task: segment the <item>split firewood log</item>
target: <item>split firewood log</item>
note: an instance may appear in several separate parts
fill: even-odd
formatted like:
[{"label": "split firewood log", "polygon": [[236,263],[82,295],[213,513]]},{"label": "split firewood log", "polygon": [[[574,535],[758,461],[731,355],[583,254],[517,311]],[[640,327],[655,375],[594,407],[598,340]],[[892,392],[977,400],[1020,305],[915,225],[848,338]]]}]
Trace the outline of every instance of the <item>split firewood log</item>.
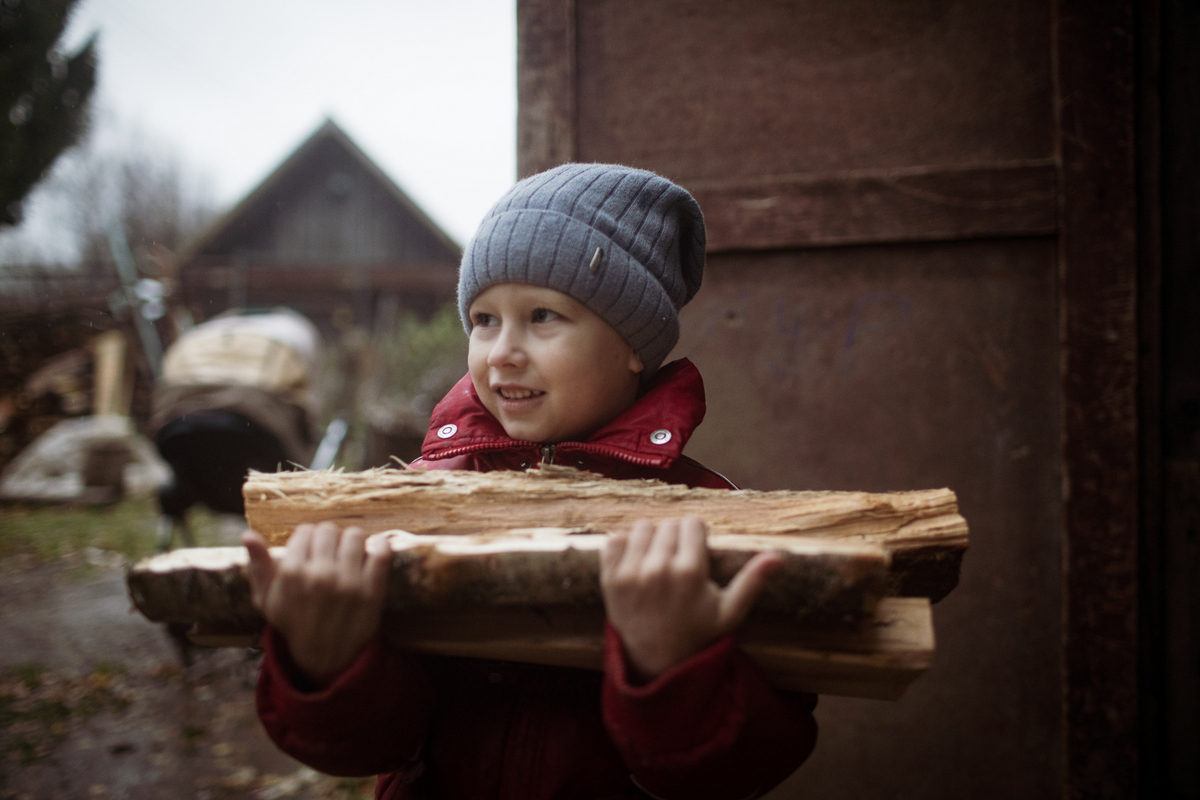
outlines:
[{"label": "split firewood log", "polygon": [[[762,668],[769,682],[781,689],[886,700],[899,700],[909,684],[931,666],[936,648],[930,602],[925,598],[884,598],[869,617],[855,627],[799,625],[763,617],[752,617],[739,633],[739,647]],[[563,610],[494,609],[480,613],[450,612],[414,615],[385,629],[385,638],[398,649],[431,655],[486,658],[582,669],[602,670],[603,614]]]},{"label": "split firewood log", "polygon": [[[605,536],[592,534],[574,534],[562,529],[539,529],[480,536],[422,536],[400,531],[386,534],[393,553],[386,610],[398,614],[506,608],[555,608],[603,610],[599,580],[599,555]],[[853,624],[872,612],[887,578],[888,554],[876,545],[852,542],[828,542],[804,537],[716,535],[709,538],[710,570],[716,582],[725,584],[755,553],[770,549],[782,555],[782,564],[770,577],[754,608],[757,614],[815,624]],[[251,604],[245,571],[248,555],[243,547],[181,549],[144,560],[133,566],[126,577],[135,606],[153,621],[181,623],[199,621],[232,629],[252,629],[261,624]],[[270,553],[278,560],[283,557],[284,547],[273,547]]]},{"label": "split firewood log", "polygon": [[891,554],[888,595],[929,597],[935,603],[955,587],[967,541],[967,523],[958,513],[956,495],[948,489],[884,493],[809,491],[738,491],[695,489],[648,480],[614,480],[564,467],[547,466],[525,472],[406,471],[383,469],[354,473],[332,471],[251,473],[243,488],[248,524],[274,544],[282,544],[298,523],[328,520],[344,525],[357,525],[370,533],[399,529],[422,535],[494,534],[505,530],[555,527],[595,534],[629,529],[636,519],[657,520],[694,514],[704,519],[713,534],[794,535],[876,544]]},{"label": "split firewood log", "polygon": [[[602,537],[540,530],[497,536],[418,536],[399,532],[390,539],[394,555],[383,627],[385,637],[397,648],[425,654],[499,659],[577,668],[601,669],[604,613],[599,597],[597,553]],[[873,603],[886,571],[887,554],[876,545],[781,536],[765,537],[710,536],[711,565],[718,579],[726,579],[754,552],[770,547],[783,553],[784,566],[775,573],[741,634],[741,646],[777,686],[788,689],[893,699],[931,663],[934,647],[928,599],[889,598]],[[128,571],[129,593],[140,611],[154,621],[193,624],[193,641],[206,646],[253,646],[264,624],[251,604],[245,572],[247,556],[243,548],[194,548],[174,551],[139,562]],[[272,548],[273,557],[282,557],[282,548]]]}]

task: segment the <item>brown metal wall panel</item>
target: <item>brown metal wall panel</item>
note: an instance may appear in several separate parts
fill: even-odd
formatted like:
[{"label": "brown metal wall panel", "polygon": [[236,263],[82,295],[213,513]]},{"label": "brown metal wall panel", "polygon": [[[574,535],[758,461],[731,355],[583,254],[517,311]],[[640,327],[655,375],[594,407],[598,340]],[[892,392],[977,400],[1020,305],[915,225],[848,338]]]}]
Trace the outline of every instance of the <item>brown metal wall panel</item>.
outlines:
[{"label": "brown metal wall panel", "polygon": [[575,32],[575,0],[518,0],[518,97],[519,109],[517,130],[518,174],[522,178],[565,162],[576,160],[575,130]]},{"label": "brown metal wall panel", "polygon": [[1026,160],[1050,157],[1053,150],[1050,5],[1040,0],[962,3],[951,0],[820,0],[734,3],[705,0],[579,0],[576,10],[577,116],[577,159],[584,161],[614,161],[652,168],[680,181],[748,179],[768,175]]},{"label": "brown metal wall panel", "polygon": [[951,241],[960,239],[1055,234],[1058,222],[1058,169],[1051,159],[949,168],[922,167],[885,170],[866,170],[818,175],[776,177],[751,181],[686,181],[704,211],[710,251],[781,248],[811,245],[836,245],[881,242]]},{"label": "brown metal wall panel", "polygon": [[949,485],[958,491],[974,534],[960,588],[938,607],[940,660],[932,673],[896,706],[829,699],[822,704],[823,742],[781,797],[994,797],[1131,796],[1134,785],[1137,468],[1132,56],[1132,6],[1129,0],[985,2],[870,0],[732,3],[703,0],[525,0],[518,6],[522,54],[541,54],[520,107],[522,174],[569,159],[623,162],[653,169],[693,188],[711,217],[713,254],[705,288],[685,314],[684,351],[707,373],[712,416],[691,452],[749,486],[875,489]]},{"label": "brown metal wall panel", "polygon": [[[1166,796],[1171,760],[1171,739],[1167,722],[1171,713],[1182,705],[1173,700],[1166,664],[1167,608],[1167,570],[1170,563],[1164,532],[1165,507],[1163,449],[1163,320],[1163,174],[1163,95],[1169,95],[1171,57],[1163,63],[1161,42],[1163,25],[1158,0],[1150,0],[1137,6],[1137,100],[1138,312],[1139,346],[1138,358],[1139,518],[1138,588],[1138,765],[1139,797]],[[1200,753],[1200,739],[1186,753]],[[1192,674],[1200,679],[1200,661]],[[1200,712],[1189,715],[1200,722]],[[1200,785],[1191,795],[1200,796]]]},{"label": "brown metal wall panel", "polygon": [[1056,273],[1055,240],[1043,238],[1018,241],[854,248],[712,255],[702,292],[684,312],[684,335],[676,352],[694,359],[705,378],[709,412],[687,452],[748,488],[885,490],[948,486],[957,492],[972,535],[960,586],[936,607],[939,652],[935,666],[898,704],[823,697],[817,711],[822,735],[810,762],[779,792],[778,797],[849,798],[864,797],[971,798],[1055,797],[1063,783],[1061,708],[1061,564]]},{"label": "brown metal wall panel", "polygon": [[[1161,185],[1143,186],[1143,195],[1158,187],[1162,193],[1150,199],[1161,202],[1162,244],[1161,294],[1151,295],[1144,304],[1161,303],[1161,339],[1147,342],[1161,346],[1161,406],[1150,408],[1147,416],[1161,410],[1161,431],[1141,431],[1143,437],[1161,434],[1161,505],[1157,508],[1159,528],[1147,525],[1146,539],[1154,542],[1159,554],[1158,607],[1150,606],[1158,625],[1142,662],[1152,662],[1158,670],[1141,676],[1144,693],[1148,687],[1161,702],[1159,718],[1150,720],[1159,734],[1142,741],[1138,770],[1159,796],[1200,799],[1200,580],[1200,392],[1200,235],[1200,72],[1196,68],[1200,29],[1200,5],[1192,0],[1163,0],[1161,7],[1161,70],[1152,74],[1161,87],[1161,165]],[[1146,696],[1140,696],[1139,715],[1145,714]],[[1143,587],[1138,600],[1143,604],[1148,593]]]},{"label": "brown metal wall panel", "polygon": [[1059,107],[1063,206],[1060,245],[1064,372],[1063,380],[1066,543],[1065,641],[1068,787],[1070,798],[1129,797],[1137,792],[1137,543],[1138,519],[1137,404],[1137,284],[1133,71],[1134,23],[1132,0],[1060,0],[1056,5],[1057,74],[1062,100]]},{"label": "brown metal wall panel", "polygon": [[686,185],[704,210],[709,252],[731,249],[761,249],[815,245],[857,245],[874,242],[945,241],[1000,236],[1025,236],[1056,233],[1058,225],[1058,170],[1055,163],[1047,158],[1038,161],[991,164],[946,169],[923,167],[763,179],[754,181],[687,181]]}]

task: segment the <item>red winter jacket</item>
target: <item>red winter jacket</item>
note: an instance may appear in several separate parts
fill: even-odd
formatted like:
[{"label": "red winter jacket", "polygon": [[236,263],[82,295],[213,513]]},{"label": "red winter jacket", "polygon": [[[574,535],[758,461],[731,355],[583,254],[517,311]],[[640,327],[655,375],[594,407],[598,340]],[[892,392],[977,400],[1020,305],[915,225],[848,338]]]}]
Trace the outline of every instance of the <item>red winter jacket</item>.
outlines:
[{"label": "red winter jacket", "polygon": [[[799,766],[815,745],[814,695],[777,692],[728,636],[643,686],[629,682],[622,644],[611,626],[607,628],[604,673],[472,659],[417,656],[391,651],[377,636],[351,666],[328,687],[308,693],[278,634],[268,630],[256,698],[259,715],[269,735],[285,752],[316,769],[335,775],[380,774],[375,796],[392,800],[426,798],[538,800],[556,798],[578,800],[658,797],[694,800],[755,797],[771,789]],[[650,477],[691,486],[734,488],[727,480],[680,454],[683,446],[704,415],[703,385],[696,367],[684,359],[663,367],[637,403],[585,442],[565,442],[552,446],[513,441],[480,403],[468,375],[436,407],[419,466],[428,469],[517,469],[545,459],[620,478]]]}]

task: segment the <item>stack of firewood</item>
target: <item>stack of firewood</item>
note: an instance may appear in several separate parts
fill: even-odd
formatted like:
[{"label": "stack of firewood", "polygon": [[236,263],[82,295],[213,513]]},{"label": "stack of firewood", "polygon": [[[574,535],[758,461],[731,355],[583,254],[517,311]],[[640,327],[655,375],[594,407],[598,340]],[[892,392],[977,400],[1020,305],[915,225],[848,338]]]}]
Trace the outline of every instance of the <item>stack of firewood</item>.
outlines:
[{"label": "stack of firewood", "polygon": [[[756,552],[773,549],[784,556],[739,635],[740,646],[780,688],[894,700],[933,661],[934,641],[930,606],[955,587],[968,533],[953,492],[947,489],[890,493],[695,490],[651,481],[617,481],[567,468],[545,467],[525,472],[404,471],[252,473],[243,490],[249,526],[278,547],[299,523],[327,520],[377,533],[388,532],[393,558],[383,632],[394,646],[414,652],[511,660],[580,668],[600,669],[604,612],[599,585],[599,553],[606,533],[629,529],[635,520],[697,515],[707,522],[713,579],[722,585]],[[136,606],[151,620],[194,624],[193,637],[199,644],[252,644],[263,622],[250,603],[243,548],[203,548],[177,551],[140,562],[129,571],[129,588]]]}]

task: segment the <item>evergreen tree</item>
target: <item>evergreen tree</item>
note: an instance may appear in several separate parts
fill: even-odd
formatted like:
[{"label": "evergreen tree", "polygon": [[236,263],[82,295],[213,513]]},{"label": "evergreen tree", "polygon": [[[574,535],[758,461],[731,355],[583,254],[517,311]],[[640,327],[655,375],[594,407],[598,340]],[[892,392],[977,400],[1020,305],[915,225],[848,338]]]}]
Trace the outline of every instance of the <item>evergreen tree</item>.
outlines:
[{"label": "evergreen tree", "polygon": [[56,47],[77,0],[0,0],[0,225],[17,223],[21,215],[21,202],[28,192],[47,172],[61,152],[75,143],[87,126],[89,101],[95,85],[95,37],[91,39],[74,54],[66,56]]}]

